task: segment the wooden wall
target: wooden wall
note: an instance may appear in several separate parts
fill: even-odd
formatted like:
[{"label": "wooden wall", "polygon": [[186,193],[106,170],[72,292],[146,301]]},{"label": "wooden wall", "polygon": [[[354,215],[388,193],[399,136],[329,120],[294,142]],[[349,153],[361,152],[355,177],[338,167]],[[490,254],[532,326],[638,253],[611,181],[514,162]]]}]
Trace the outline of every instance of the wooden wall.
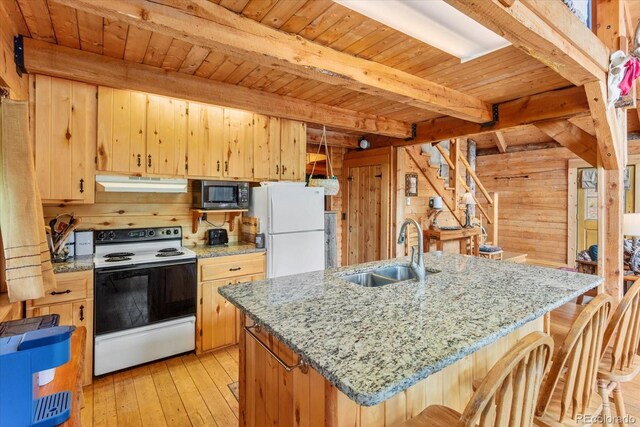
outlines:
[{"label": "wooden wall", "polygon": [[[196,234],[192,233],[191,211],[192,201],[192,195],[190,189],[188,193],[178,194],[146,193],[107,193],[97,190],[95,204],[91,205],[57,205],[44,207],[45,222],[60,213],[73,212],[75,216],[81,218],[79,229],[101,229],[174,226],[178,225],[182,226],[184,245],[189,246],[206,243],[206,230],[214,227],[206,223],[202,224]],[[209,214],[208,220],[217,226],[222,224],[224,214]],[[229,241],[238,241],[239,219],[235,218],[236,226],[233,233],[229,232]],[[226,223],[219,228],[229,228]]]},{"label": "wooden wall", "polygon": [[538,260],[566,264],[567,244],[568,160],[578,158],[566,148],[554,148],[542,150],[483,156],[477,157],[477,174],[489,192],[499,192],[499,231],[498,244],[506,250],[527,253],[530,260]]}]

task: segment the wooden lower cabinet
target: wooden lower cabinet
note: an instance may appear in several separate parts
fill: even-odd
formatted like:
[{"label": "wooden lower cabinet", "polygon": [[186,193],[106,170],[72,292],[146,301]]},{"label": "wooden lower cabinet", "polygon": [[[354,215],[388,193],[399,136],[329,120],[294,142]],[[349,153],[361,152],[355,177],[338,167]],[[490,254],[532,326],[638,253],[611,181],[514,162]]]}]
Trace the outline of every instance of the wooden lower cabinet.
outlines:
[{"label": "wooden lower cabinet", "polygon": [[[545,320],[541,317],[524,325],[493,343],[488,345],[380,403],[370,407],[360,406],[335,387],[311,366],[305,373],[299,367],[287,372],[244,328],[239,341],[239,382],[240,426],[252,427],[271,426],[322,426],[343,427],[394,426],[416,416],[429,405],[445,405],[461,412],[472,397],[474,380],[484,378],[490,368],[522,338],[532,332],[543,330]],[[288,347],[263,329],[251,328],[252,333],[285,363],[290,366],[298,364],[299,356]],[[254,325],[253,320],[241,314],[241,327]]]},{"label": "wooden lower cabinet", "polygon": [[26,306],[26,317],[33,317],[57,313],[60,317],[60,325],[84,326],[87,331],[84,371],[84,385],[91,385],[93,374],[93,271],[87,271],[56,274],[57,289],[37,300],[28,300]]},{"label": "wooden lower cabinet", "polygon": [[215,349],[237,344],[240,336],[240,321],[239,312],[234,306],[218,293],[219,287],[265,279],[265,252],[203,259],[198,260],[198,300],[196,330],[196,352],[200,354]]}]

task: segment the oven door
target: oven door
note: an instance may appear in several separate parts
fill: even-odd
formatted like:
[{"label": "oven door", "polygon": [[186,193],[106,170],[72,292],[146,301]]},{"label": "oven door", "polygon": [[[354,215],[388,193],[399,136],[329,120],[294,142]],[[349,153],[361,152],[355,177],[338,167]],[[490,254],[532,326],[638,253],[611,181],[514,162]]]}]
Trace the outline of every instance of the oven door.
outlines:
[{"label": "oven door", "polygon": [[208,182],[203,184],[202,193],[204,208],[207,209],[236,209],[239,205],[239,189],[237,183],[229,182],[218,182],[212,183]]},{"label": "oven door", "polygon": [[94,296],[95,314],[95,334],[97,335],[139,327],[177,318],[195,315],[197,294],[196,270],[196,261],[189,260],[184,262],[158,263],[130,266],[96,269],[95,274]]}]

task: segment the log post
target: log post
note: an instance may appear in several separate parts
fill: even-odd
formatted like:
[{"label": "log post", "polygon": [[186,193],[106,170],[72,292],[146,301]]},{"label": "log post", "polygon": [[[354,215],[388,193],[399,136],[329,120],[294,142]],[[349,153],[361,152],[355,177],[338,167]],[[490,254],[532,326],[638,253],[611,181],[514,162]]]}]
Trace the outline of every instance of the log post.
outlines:
[{"label": "log post", "polygon": [[[626,137],[626,111],[618,109],[615,113],[614,125],[610,129],[611,136],[618,148],[618,157],[617,168],[611,168],[605,169],[604,165],[606,161],[603,150],[599,149],[597,158],[598,168],[598,272],[605,280],[604,291],[612,296],[617,303],[621,300],[623,292],[623,246],[622,223],[624,212],[624,171],[626,167],[627,142]],[[619,49],[627,51],[626,40],[626,31],[624,23],[624,3],[620,0],[596,1],[594,9],[594,31],[607,47],[613,51]],[[589,99],[593,118],[599,116],[594,108],[595,103]],[[594,126],[603,126],[597,119]]]}]

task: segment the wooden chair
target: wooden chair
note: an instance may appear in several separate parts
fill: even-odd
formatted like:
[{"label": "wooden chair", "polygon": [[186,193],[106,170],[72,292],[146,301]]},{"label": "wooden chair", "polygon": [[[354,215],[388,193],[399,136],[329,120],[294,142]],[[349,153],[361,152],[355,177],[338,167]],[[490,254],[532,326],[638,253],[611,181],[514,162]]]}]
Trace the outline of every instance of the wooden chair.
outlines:
[{"label": "wooden chair", "polygon": [[531,425],[533,419],[535,404],[543,377],[548,368],[553,350],[553,342],[551,337],[541,332],[533,332],[521,340],[492,367],[476,391],[462,414],[445,406],[437,405],[430,406],[416,417],[401,425],[406,427],[429,426],[435,427],[474,426],[486,427],[491,426],[518,427]]},{"label": "wooden chair", "polygon": [[[604,403],[603,412],[605,423],[609,427],[611,414],[609,403],[610,396],[613,395],[617,416],[624,421],[626,413],[621,387],[622,383],[632,381],[640,371],[640,280],[637,280],[621,301],[607,326],[604,336],[603,354],[598,373],[598,389]],[[622,421],[619,425],[626,425]]]},{"label": "wooden chair", "polygon": [[605,294],[600,294],[587,304],[573,324],[562,344],[553,357],[551,369],[542,387],[536,410],[535,424],[541,426],[580,426],[591,425],[602,412],[603,402],[598,392],[594,393],[606,325],[613,298]]}]

